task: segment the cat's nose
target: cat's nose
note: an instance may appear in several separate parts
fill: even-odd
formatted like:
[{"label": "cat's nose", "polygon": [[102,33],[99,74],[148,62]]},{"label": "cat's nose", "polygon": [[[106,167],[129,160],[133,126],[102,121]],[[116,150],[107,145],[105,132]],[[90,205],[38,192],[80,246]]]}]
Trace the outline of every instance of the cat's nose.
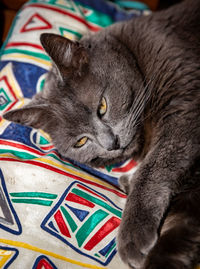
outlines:
[{"label": "cat's nose", "polygon": [[116,135],[113,140],[112,144],[106,149],[109,151],[116,150],[120,148],[120,142],[119,137],[120,136]]}]

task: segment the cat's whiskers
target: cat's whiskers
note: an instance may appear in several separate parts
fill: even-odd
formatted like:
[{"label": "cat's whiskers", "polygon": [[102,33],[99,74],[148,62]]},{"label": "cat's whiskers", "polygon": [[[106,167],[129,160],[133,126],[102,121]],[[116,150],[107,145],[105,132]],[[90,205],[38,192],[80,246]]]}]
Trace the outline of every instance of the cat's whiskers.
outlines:
[{"label": "cat's whiskers", "polygon": [[151,87],[149,87],[150,83],[154,82],[152,78],[145,86],[142,90],[142,88],[139,90],[137,96],[136,94],[135,100],[137,100],[133,105],[130,111],[131,119],[130,117],[126,125],[130,126],[131,125],[136,126],[138,119],[144,110],[146,104],[150,98],[151,94]]},{"label": "cat's whiskers", "polygon": [[140,107],[141,103],[143,100],[145,95],[145,91],[147,87],[147,84],[143,90],[141,86],[140,91],[139,89],[138,93],[135,98],[136,102],[135,101],[130,112],[133,113],[137,110],[138,107]]},{"label": "cat's whiskers", "polygon": [[135,98],[135,100],[137,100],[134,104],[132,108],[132,109],[131,113],[133,114],[137,112],[138,109],[140,109],[141,105],[144,104],[144,101],[147,102],[150,96],[150,86],[149,88],[150,83],[154,80],[154,78],[152,79],[146,84],[144,88],[140,87],[142,88],[138,91],[138,95]]},{"label": "cat's whiskers", "polygon": [[[148,119],[152,114],[151,108],[145,117],[144,116],[142,120],[144,121]],[[151,82],[153,83],[150,88],[153,89],[155,88],[155,83],[156,85],[154,78],[156,77],[154,76],[152,80],[149,81],[148,86]],[[167,92],[173,84],[174,82],[172,79],[171,84],[170,82],[165,90]],[[140,123],[140,120],[139,122],[137,118],[135,121],[135,123],[134,127],[136,128]],[[159,88],[161,88],[164,84],[165,80],[164,82],[160,83]],[[146,91],[149,92],[149,97],[146,98],[150,98],[151,94],[150,96],[151,91]]]}]

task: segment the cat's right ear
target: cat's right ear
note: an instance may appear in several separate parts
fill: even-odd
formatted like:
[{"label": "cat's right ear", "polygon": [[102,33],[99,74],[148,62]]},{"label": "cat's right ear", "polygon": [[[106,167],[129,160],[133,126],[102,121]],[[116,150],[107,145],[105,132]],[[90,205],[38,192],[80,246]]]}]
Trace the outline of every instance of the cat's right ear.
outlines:
[{"label": "cat's right ear", "polygon": [[88,54],[86,50],[79,42],[75,42],[59,35],[47,33],[43,33],[40,37],[40,40],[43,47],[55,64],[62,78],[63,79],[67,78],[66,79],[77,76],[81,76],[85,66],[88,64]]},{"label": "cat's right ear", "polygon": [[7,112],[3,114],[3,118],[10,121],[23,125],[29,126],[37,129],[41,129],[45,130],[45,128],[49,123],[54,116],[52,112],[52,110],[49,105],[42,101],[42,98],[34,98],[29,102],[30,103],[19,109],[15,109]]}]

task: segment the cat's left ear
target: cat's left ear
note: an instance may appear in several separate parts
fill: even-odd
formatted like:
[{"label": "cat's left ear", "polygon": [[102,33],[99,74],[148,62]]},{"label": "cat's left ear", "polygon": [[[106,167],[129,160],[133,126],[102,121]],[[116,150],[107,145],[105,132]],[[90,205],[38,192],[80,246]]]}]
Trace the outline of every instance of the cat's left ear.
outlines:
[{"label": "cat's left ear", "polygon": [[59,71],[62,78],[68,78],[76,76],[81,76],[82,72],[84,68],[88,63],[88,54],[86,50],[79,42],[75,42],[59,35],[47,33],[43,33],[40,37],[40,39],[41,43],[45,50],[51,58]]}]

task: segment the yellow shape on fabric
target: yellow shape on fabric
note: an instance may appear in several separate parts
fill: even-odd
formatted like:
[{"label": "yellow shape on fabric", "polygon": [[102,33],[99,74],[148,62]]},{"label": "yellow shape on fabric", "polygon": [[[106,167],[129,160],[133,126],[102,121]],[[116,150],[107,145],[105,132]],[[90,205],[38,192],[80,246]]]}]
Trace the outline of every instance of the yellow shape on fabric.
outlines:
[{"label": "yellow shape on fabric", "polygon": [[28,60],[28,62],[35,63],[42,64],[48,68],[49,69],[52,65],[52,63],[46,60],[39,59],[35,57],[26,55],[24,55],[16,53],[14,53],[7,55],[3,55],[2,58],[4,60],[10,60],[12,57],[13,61],[16,57],[16,59],[20,59],[21,62],[23,60],[21,59]]},{"label": "yellow shape on fabric", "polygon": [[65,32],[64,37],[69,39],[73,41],[76,41],[77,39],[74,35],[69,33],[66,33]]},{"label": "yellow shape on fabric", "polygon": [[48,140],[51,144],[52,140],[49,134],[45,132],[41,129],[39,130],[40,132],[45,138],[47,140]]},{"label": "yellow shape on fabric", "polygon": [[94,269],[106,269],[106,267],[102,267],[94,265],[81,262],[74,260],[71,259],[55,253],[45,250],[29,244],[27,243],[17,241],[9,240],[1,238],[0,237],[0,242],[6,244],[11,245],[16,247],[20,247],[26,249],[27,249],[44,254],[55,258],[64,261],[68,262],[72,264],[75,264],[82,267]]},{"label": "yellow shape on fabric", "polygon": [[13,253],[11,252],[13,251],[8,250],[4,250],[0,249],[0,268],[4,268],[3,267],[6,263],[11,257]]}]

